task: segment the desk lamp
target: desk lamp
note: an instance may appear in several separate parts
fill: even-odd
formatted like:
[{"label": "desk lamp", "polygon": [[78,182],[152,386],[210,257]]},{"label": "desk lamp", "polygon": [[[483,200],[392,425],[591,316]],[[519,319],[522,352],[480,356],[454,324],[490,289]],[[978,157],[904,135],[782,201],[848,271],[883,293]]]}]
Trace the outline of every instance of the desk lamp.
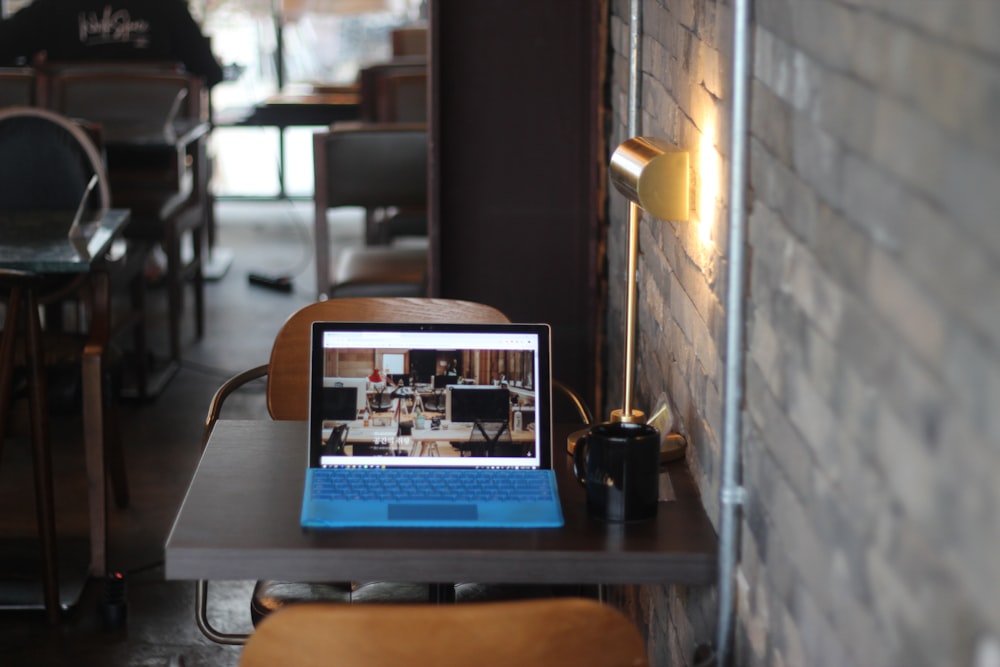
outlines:
[{"label": "desk lamp", "polygon": [[634,408],[632,398],[636,306],[636,280],[639,208],[662,220],[686,221],[689,216],[689,156],[687,152],[659,139],[648,137],[633,137],[620,144],[611,157],[609,170],[611,182],[629,200],[627,250],[627,287],[625,333],[624,384],[624,403],[622,408],[611,412],[611,421],[622,423],[644,423],[646,414]]},{"label": "desk lamp", "polygon": [[636,274],[639,212],[640,208],[661,219],[686,220],[688,216],[688,154],[660,140],[636,136],[624,142],[613,153],[610,165],[610,181],[628,198],[627,279],[624,376],[624,406],[612,412],[610,421],[592,427],[572,444],[574,471],[578,480],[586,488],[588,513],[596,519],[614,522],[627,522],[653,519],[657,515],[659,470],[662,444],[659,429],[645,422],[645,414],[633,407],[632,395],[636,306]]}]

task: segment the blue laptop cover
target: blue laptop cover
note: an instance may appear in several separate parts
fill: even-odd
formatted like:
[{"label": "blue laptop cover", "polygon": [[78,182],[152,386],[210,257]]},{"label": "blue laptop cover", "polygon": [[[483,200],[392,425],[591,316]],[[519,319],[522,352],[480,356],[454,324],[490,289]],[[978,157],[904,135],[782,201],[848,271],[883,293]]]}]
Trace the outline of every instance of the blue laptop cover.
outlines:
[{"label": "blue laptop cover", "polygon": [[[425,324],[313,322],[311,348],[308,464],[300,524],[307,528],[393,527],[532,528],[562,526],[563,518],[551,460],[551,379],[549,326],[542,324]],[[390,499],[374,488],[388,486],[403,488]],[[482,486],[500,489],[482,492]]]}]

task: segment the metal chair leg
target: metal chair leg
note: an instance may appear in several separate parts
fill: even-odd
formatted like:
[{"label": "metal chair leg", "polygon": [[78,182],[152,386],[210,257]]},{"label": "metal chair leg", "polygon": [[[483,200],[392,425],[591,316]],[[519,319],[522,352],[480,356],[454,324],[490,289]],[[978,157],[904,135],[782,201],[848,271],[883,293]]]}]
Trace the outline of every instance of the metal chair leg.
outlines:
[{"label": "metal chair leg", "polygon": [[199,630],[210,640],[223,645],[244,645],[250,634],[225,633],[218,630],[212,626],[208,618],[207,608],[208,594],[208,580],[198,580],[196,587],[196,619]]}]

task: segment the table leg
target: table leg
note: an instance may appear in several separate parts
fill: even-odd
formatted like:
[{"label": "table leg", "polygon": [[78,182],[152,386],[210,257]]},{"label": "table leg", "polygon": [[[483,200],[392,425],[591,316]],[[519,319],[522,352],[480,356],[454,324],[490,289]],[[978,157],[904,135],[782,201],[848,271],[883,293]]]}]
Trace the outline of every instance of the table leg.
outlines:
[{"label": "table leg", "polygon": [[92,302],[90,332],[84,351],[82,362],[82,404],[85,455],[88,483],[88,498],[90,518],[91,576],[102,577],[107,573],[107,514],[105,440],[105,414],[103,390],[103,360],[110,330],[110,289],[108,273],[104,271],[95,271],[91,276]]}]

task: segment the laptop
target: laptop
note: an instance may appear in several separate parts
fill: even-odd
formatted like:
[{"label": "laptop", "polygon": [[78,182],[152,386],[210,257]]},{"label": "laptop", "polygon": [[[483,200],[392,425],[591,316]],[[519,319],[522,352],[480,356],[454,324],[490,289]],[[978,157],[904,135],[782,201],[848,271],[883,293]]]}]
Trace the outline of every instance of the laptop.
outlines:
[{"label": "laptop", "polygon": [[[300,524],[308,528],[388,527],[531,528],[562,526],[563,520],[552,462],[550,331],[546,324],[426,324],[313,322],[311,348],[308,464]],[[357,400],[362,390],[367,400]]]}]

